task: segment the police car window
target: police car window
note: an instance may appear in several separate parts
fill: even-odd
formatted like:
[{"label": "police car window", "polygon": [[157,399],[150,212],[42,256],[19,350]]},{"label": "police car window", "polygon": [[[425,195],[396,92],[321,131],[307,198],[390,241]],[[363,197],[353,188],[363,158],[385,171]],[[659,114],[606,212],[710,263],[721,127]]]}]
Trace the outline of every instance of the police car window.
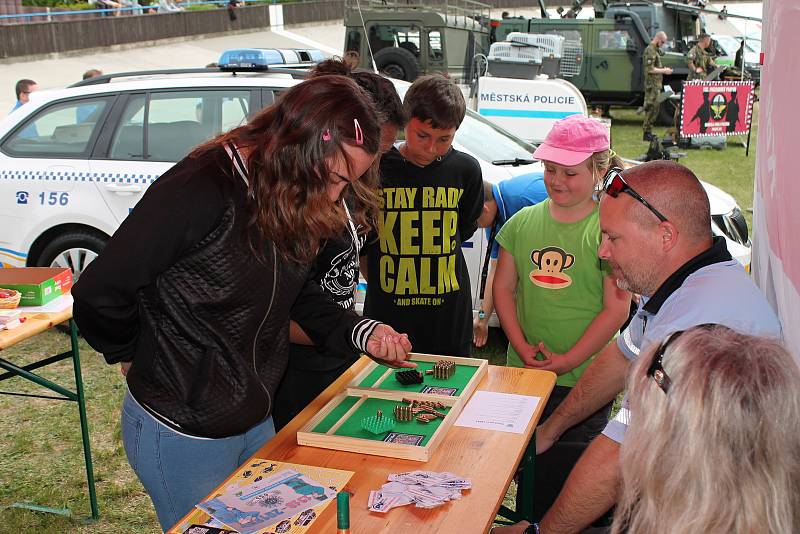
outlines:
[{"label": "police car window", "polygon": [[599,47],[602,49],[608,49],[625,50],[630,39],[630,36],[627,30],[603,30],[599,32]]},{"label": "police car window", "polygon": [[90,148],[90,143],[94,138],[98,122],[103,115],[110,99],[106,97],[97,99],[81,99],[57,104],[47,107],[25,122],[11,135],[3,145],[3,150],[11,155],[20,156],[53,157],[76,157],[88,155]]},{"label": "police car window", "polygon": [[246,122],[250,109],[250,91],[246,89],[219,91],[208,90],[157,92],[151,93],[149,104],[143,95],[131,99],[123,113],[122,119],[112,142],[111,158],[157,161],[179,161],[197,145],[221,133]]},{"label": "police car window", "polygon": [[523,159],[531,159],[534,146],[499,128],[491,122],[469,109],[464,120],[455,135],[455,141],[478,158],[488,161]]}]

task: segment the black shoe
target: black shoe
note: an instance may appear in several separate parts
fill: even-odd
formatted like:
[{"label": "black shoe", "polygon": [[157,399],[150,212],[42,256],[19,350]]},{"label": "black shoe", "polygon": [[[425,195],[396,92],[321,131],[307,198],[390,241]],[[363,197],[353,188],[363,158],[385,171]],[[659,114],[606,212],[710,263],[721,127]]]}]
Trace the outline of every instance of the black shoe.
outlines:
[{"label": "black shoe", "polygon": [[642,140],[648,142],[652,140],[652,133],[650,132],[645,132],[644,131]]}]

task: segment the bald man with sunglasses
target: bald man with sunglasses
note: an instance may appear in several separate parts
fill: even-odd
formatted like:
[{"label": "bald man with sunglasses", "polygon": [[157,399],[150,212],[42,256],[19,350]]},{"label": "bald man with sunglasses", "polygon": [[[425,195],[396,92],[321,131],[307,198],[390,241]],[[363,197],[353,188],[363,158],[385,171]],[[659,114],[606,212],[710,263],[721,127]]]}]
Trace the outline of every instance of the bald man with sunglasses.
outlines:
[{"label": "bald man with sunglasses", "polygon": [[[610,264],[619,287],[641,295],[639,308],[628,326],[614,343],[609,344],[586,370],[566,399],[538,429],[536,435],[537,453],[543,453],[567,430],[616,397],[623,388],[632,361],[673,332],[706,323],[721,324],[745,334],[780,337],[780,325],[774,312],[744,269],[728,252],[723,238],[712,236],[709,200],[698,178],[687,168],[671,161],[652,161],[624,171],[612,169],[605,178],[600,207],[600,227],[603,235],[598,255]],[[619,449],[631,414],[626,399],[619,413],[587,448],[570,474],[558,498],[539,524],[520,524],[497,532],[575,533],[588,527],[615,504],[620,480]]]}]

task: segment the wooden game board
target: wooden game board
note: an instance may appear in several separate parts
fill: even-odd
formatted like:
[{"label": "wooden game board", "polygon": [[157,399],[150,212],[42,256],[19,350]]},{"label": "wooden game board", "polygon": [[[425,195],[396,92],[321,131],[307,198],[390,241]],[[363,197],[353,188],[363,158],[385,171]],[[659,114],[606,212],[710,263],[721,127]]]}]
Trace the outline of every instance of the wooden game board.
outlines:
[{"label": "wooden game board", "polygon": [[[297,432],[297,444],[427,462],[433,451],[442,440],[450,427],[456,420],[465,404],[487,372],[488,361],[480,359],[420,354],[412,354],[411,360],[418,364],[418,368],[423,374],[441,359],[456,363],[456,372],[448,379],[438,379],[426,374],[422,384],[403,385],[393,377],[397,370],[382,366],[374,362],[369,365],[343,390],[338,394]],[[395,421],[395,427],[391,431],[376,435],[360,428],[363,417],[375,416],[379,409],[384,417],[393,418],[393,407],[402,403],[403,399],[440,402],[446,407],[438,411],[446,413],[445,419],[435,419],[428,423]],[[395,442],[383,441],[392,438]]]}]

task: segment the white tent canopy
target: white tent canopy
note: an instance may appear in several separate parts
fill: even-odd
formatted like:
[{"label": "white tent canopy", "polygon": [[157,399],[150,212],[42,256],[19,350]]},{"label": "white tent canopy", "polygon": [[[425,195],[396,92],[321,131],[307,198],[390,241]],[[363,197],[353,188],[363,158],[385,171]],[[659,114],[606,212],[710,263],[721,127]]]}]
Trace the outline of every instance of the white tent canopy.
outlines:
[{"label": "white tent canopy", "polygon": [[800,160],[794,152],[798,145],[793,136],[800,127],[800,108],[797,97],[800,80],[800,56],[797,52],[797,31],[800,26],[800,2],[781,0],[766,0],[763,4],[762,50],[764,57],[761,80],[759,125],[757,147],[755,197],[754,202],[753,277],[778,314],[788,348],[800,361]]}]

